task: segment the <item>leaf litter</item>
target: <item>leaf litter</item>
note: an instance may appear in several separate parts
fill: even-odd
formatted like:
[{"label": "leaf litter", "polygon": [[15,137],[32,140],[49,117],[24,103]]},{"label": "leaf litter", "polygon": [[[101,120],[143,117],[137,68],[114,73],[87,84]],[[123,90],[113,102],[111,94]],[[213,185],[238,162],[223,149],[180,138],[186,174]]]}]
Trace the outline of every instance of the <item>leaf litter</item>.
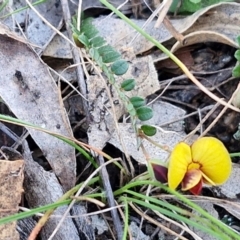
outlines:
[{"label": "leaf litter", "polygon": [[[39,58],[26,45],[27,41],[1,28],[1,39],[6,46],[10,41],[14,50],[14,54],[10,51],[5,54],[1,51],[2,61],[8,64],[2,66],[2,84],[0,95],[16,117],[66,136],[72,136],[69,123],[62,102],[59,98],[59,91],[53,80]],[[236,38],[240,33],[237,15],[239,11],[239,3],[221,3],[203,9],[188,17],[171,21],[173,25],[180,33],[184,34],[184,41],[172,44],[172,52],[185,46],[208,41],[220,42],[237,48]],[[123,21],[113,18],[100,17],[95,20],[96,25],[103,36],[124,55],[128,55],[128,51],[122,50],[127,47],[131,53],[131,69],[128,76],[136,79],[138,88],[135,93],[145,98],[160,90],[157,73],[154,68],[154,63],[160,62],[166,57],[158,53],[151,56],[135,58],[132,54],[142,54],[152,49],[153,45],[140,36],[132,42],[136,33],[129,28]],[[121,150],[124,151],[119,141],[113,116],[115,113],[117,121],[125,112],[115,93],[111,97],[106,92],[107,83],[100,82],[97,77],[91,76],[87,84],[92,115],[95,123],[91,125],[88,131],[89,144],[101,149],[109,142]],[[59,178],[64,189],[68,189],[74,185],[76,163],[73,149],[67,145],[52,137],[29,128],[28,131],[44,153],[54,172]],[[34,21],[26,30],[30,42],[41,47],[41,51],[46,47],[55,34],[40,23],[37,17],[29,15]],[[153,105],[155,115],[151,122],[156,126],[185,115],[185,111],[170,104],[157,100]],[[155,140],[172,147],[186,136],[181,121],[158,131]],[[124,140],[127,152],[141,164],[145,163],[144,156],[137,150],[137,146],[132,140],[135,136],[129,123],[118,123],[119,131]],[[237,168],[234,168],[232,178],[224,185],[219,188],[220,193],[229,198],[236,198],[239,193],[236,178],[239,174]],[[162,24],[157,30],[153,27],[156,22],[152,21],[145,29],[160,42],[169,45],[172,40],[172,36]],[[60,58],[66,56],[71,57],[70,47],[61,41],[53,50],[45,51],[45,55]],[[163,160],[167,158],[167,154],[161,154],[159,150],[146,146],[148,153],[155,158]],[[48,19],[55,27],[61,26],[61,17],[56,14],[53,2],[49,1],[50,6],[54,9],[51,13],[56,19],[52,20]],[[24,13],[16,14],[17,22],[23,22]],[[109,100],[115,102],[114,111],[108,104]],[[134,20],[141,27],[146,20]],[[46,4],[40,11],[46,12]],[[12,26],[12,22],[7,20],[7,25]],[[63,54],[59,55],[60,49],[64,49]],[[92,7],[91,3],[85,7],[87,9]],[[54,149],[62,151],[54,154]],[[5,86],[6,78],[10,84]],[[31,114],[25,110],[31,108]],[[35,26],[42,25],[40,30]],[[232,184],[237,187],[232,190]],[[15,57],[18,62],[13,62]],[[102,90],[104,94],[99,96]],[[231,27],[225,28],[226,24]],[[30,62],[29,66],[24,63]],[[38,81],[42,84],[36,85]],[[45,100],[40,102],[39,98]],[[20,7],[14,4],[15,8]],[[46,89],[52,89],[47,91],[45,96]],[[28,59],[25,58],[27,52]]]}]

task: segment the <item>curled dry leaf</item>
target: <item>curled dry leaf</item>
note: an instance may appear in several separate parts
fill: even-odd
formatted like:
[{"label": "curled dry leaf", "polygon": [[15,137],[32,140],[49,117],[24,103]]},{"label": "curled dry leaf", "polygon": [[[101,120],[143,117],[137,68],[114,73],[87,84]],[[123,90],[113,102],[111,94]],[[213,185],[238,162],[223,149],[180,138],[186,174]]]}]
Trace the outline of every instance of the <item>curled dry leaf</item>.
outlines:
[{"label": "curled dry leaf", "polygon": [[198,43],[207,42],[218,42],[232,46],[238,48],[237,38],[240,34],[240,21],[239,17],[240,5],[239,3],[219,3],[221,4],[214,5],[202,10],[195,13],[199,16],[197,21],[184,33],[184,39],[182,43],[178,42],[172,47],[172,52],[176,51],[176,50],[182,46],[186,46]]}]

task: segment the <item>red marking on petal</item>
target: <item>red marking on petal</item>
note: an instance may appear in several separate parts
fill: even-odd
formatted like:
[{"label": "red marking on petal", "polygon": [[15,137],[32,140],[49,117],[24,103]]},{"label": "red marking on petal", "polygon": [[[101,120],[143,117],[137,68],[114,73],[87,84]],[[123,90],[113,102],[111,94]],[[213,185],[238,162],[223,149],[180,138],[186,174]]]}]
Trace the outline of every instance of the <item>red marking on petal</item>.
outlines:
[{"label": "red marking on petal", "polygon": [[182,190],[185,191],[189,190],[196,186],[202,178],[202,174],[200,170],[198,169],[190,169],[192,170],[188,170],[184,177],[184,178],[182,182]]},{"label": "red marking on petal", "polygon": [[162,183],[166,183],[167,182],[167,178],[168,168],[167,168],[164,166],[160,165],[152,164],[153,171],[156,179],[157,180]]},{"label": "red marking on petal", "polygon": [[197,195],[199,195],[201,193],[203,182],[202,178],[197,185],[190,189],[189,190],[192,194]]}]

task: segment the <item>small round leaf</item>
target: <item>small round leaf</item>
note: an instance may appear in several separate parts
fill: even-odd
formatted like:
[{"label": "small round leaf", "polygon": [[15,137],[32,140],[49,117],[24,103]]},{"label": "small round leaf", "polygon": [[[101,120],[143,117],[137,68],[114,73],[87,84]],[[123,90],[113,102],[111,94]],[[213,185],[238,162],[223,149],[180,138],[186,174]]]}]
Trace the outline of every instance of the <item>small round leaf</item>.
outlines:
[{"label": "small round leaf", "polygon": [[238,60],[236,61],[240,61],[240,50],[237,50],[234,55],[234,57]]},{"label": "small round leaf", "polygon": [[106,63],[110,63],[115,61],[119,59],[121,56],[118,52],[114,51],[107,51],[103,53],[102,54],[103,62]]},{"label": "small round leaf", "polygon": [[141,129],[144,133],[145,135],[150,136],[154,136],[155,135],[157,131],[155,127],[148,125],[143,125],[142,124]]},{"label": "small round leaf", "polygon": [[81,33],[78,37],[78,39],[84,46],[89,47],[90,44],[88,39],[84,33]]},{"label": "small round leaf", "polygon": [[136,96],[131,98],[130,99],[131,104],[132,103],[135,108],[137,108],[141,107],[145,105],[145,100],[143,98]]},{"label": "small round leaf", "polygon": [[232,71],[232,75],[237,78],[238,77],[240,77],[240,65],[236,65]]},{"label": "small round leaf", "polygon": [[96,47],[100,47],[104,45],[106,42],[102,37],[98,36],[95,37],[90,40],[92,46]]},{"label": "small round leaf", "polygon": [[121,85],[122,86],[120,87],[126,91],[131,91],[135,86],[135,80],[133,79],[126,79],[128,80],[124,80]]},{"label": "small round leaf", "polygon": [[151,108],[147,107],[141,107],[136,110],[136,111],[138,118],[142,121],[146,121],[152,118],[153,116],[153,110]]},{"label": "small round leaf", "polygon": [[129,65],[128,62],[124,61],[126,60],[121,59],[116,61],[111,65],[111,68],[112,72],[116,75],[122,75],[126,73],[128,69]]}]

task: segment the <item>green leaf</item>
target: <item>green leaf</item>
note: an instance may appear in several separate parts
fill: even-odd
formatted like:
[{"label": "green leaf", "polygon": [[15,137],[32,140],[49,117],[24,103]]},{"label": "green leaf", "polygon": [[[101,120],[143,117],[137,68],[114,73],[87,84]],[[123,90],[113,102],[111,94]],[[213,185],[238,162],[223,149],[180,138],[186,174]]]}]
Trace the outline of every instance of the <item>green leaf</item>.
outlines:
[{"label": "green leaf", "polygon": [[142,124],[141,129],[144,133],[145,135],[150,136],[154,136],[155,135],[157,131],[155,127],[148,125],[143,125]]},{"label": "green leaf", "polygon": [[105,45],[99,48],[98,49],[99,53],[102,57],[104,63],[110,63],[115,61],[119,59],[120,59],[121,55],[112,47],[109,45]]},{"label": "green leaf", "polygon": [[135,97],[130,98],[130,102],[132,103],[135,108],[137,108],[141,107],[145,105],[145,100],[142,98],[137,96],[133,96]]},{"label": "green leaf", "polygon": [[88,19],[84,19],[81,24],[81,29],[80,31],[86,35],[88,39],[94,38],[96,35],[97,37],[98,31],[92,23],[93,19],[94,18],[86,18]]},{"label": "green leaf", "polygon": [[89,54],[97,63],[101,57],[96,49],[97,48],[91,48],[89,51]]},{"label": "green leaf", "polygon": [[88,48],[90,44],[88,38],[86,37],[84,33],[83,33],[78,36],[78,40],[86,47]]},{"label": "green leaf", "polygon": [[153,110],[149,107],[141,107],[136,110],[136,111],[138,118],[142,121],[146,121],[152,118],[153,116]]},{"label": "green leaf", "polygon": [[114,50],[114,48],[109,45],[105,45],[103,46],[99,48],[98,47],[99,54],[103,55],[104,53],[109,52],[115,51],[116,52],[116,50]]},{"label": "green leaf", "polygon": [[128,79],[124,80],[121,84],[121,88],[125,90],[126,91],[131,91],[135,86],[135,80],[133,79]]},{"label": "green leaf", "polygon": [[[185,13],[192,13],[197,11],[205,7],[221,2],[226,2],[226,0],[180,0],[173,0],[173,2],[170,8],[170,12]],[[228,0],[231,1],[233,0]]]},{"label": "green leaf", "polygon": [[99,47],[103,46],[106,42],[102,37],[98,36],[93,38],[90,40],[90,44],[91,43],[93,47]]},{"label": "green leaf", "polygon": [[240,77],[240,65],[239,64],[235,66],[232,72],[232,75],[237,78],[238,77]]},{"label": "green leaf", "polygon": [[104,63],[110,63],[115,61],[119,59],[120,59],[121,56],[118,52],[114,51],[110,51],[108,52],[104,52],[106,53],[102,54],[102,58]]},{"label": "green leaf", "polygon": [[112,72],[116,75],[122,75],[126,73],[128,69],[129,65],[128,62],[122,59],[115,61],[111,66],[111,68]]},{"label": "green leaf", "polygon": [[240,50],[237,50],[234,55],[234,56],[237,60],[238,61],[240,62]]}]

